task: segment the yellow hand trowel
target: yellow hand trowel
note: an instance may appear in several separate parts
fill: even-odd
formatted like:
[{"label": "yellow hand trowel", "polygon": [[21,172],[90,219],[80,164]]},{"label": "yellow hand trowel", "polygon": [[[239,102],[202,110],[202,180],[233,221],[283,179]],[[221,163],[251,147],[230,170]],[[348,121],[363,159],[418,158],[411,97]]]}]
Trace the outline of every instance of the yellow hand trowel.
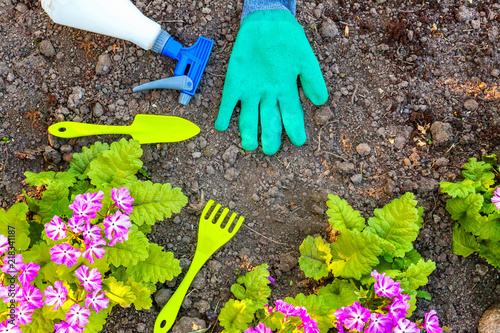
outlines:
[{"label": "yellow hand trowel", "polygon": [[50,134],[58,137],[67,138],[72,138],[84,136],[107,134],[127,134],[131,135],[133,139],[138,140],[141,144],[183,141],[196,135],[200,132],[200,128],[193,123],[185,119],[179,117],[154,115],[138,114],[130,126],[121,126],[99,125],[74,122],[60,122],[50,126],[48,129]]}]

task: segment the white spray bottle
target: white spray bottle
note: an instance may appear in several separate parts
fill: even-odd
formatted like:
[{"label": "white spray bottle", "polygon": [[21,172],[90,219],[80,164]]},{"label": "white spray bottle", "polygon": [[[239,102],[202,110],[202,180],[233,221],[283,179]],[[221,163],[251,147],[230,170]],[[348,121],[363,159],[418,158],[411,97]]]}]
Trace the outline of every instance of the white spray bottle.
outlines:
[{"label": "white spray bottle", "polygon": [[191,48],[183,48],[181,44],[174,40],[166,31],[162,30],[160,25],[145,16],[128,0],[41,0],[42,7],[54,22],[60,24],[129,41],[147,50],[151,50],[178,60],[174,73],[174,77],[156,81],[134,88],[134,91],[159,88],[182,90],[179,100],[181,104],[187,105],[190,99],[194,95],[206,65],[214,42],[201,36]]}]

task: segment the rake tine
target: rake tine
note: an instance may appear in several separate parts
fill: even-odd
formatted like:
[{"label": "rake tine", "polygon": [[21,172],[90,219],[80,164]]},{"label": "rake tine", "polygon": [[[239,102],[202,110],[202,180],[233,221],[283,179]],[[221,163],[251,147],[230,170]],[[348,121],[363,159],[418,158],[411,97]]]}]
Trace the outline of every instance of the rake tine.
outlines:
[{"label": "rake tine", "polygon": [[221,206],[221,204],[217,204],[211,214],[209,218],[208,219],[212,224],[214,219],[214,218]]},{"label": "rake tine", "polygon": [[214,203],[214,200],[209,200],[205,206],[202,213],[201,217],[204,219],[207,219],[205,218],[208,212]]},{"label": "rake tine", "polygon": [[239,229],[243,223],[245,218],[242,216],[241,215],[237,222],[231,233],[231,234],[235,234]]},{"label": "rake tine", "polygon": [[229,212],[229,209],[227,208],[225,208],[222,213],[219,217],[216,223],[217,226],[220,226],[224,220],[226,216]]}]

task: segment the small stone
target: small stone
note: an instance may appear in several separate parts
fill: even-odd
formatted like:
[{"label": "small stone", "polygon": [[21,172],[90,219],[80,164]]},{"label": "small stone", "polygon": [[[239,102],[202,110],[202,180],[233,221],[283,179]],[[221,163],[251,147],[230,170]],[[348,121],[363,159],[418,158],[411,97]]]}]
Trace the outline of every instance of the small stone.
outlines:
[{"label": "small stone", "polygon": [[445,166],[446,166],[450,163],[449,162],[448,158],[445,157],[441,157],[436,160],[435,164],[440,167]]},{"label": "small stone", "polygon": [[40,44],[40,52],[47,57],[53,57],[56,53],[54,48],[50,40],[43,40]]},{"label": "small stone", "polygon": [[200,153],[202,152],[194,152],[193,154],[192,152],[192,157],[196,159],[196,158],[200,158],[202,154]]},{"label": "small stone", "polygon": [[73,157],[73,153],[66,153],[68,154],[63,154],[63,157],[62,157],[64,161],[70,163]]},{"label": "small stone", "polygon": [[109,54],[108,53],[104,53],[99,56],[98,59],[96,66],[96,74],[100,75],[104,75],[108,73],[109,73],[111,65],[111,58]]},{"label": "small stone", "polygon": [[476,271],[479,275],[484,276],[488,271],[488,266],[480,264],[477,264],[476,267]]},{"label": "small stone", "polygon": [[324,125],[334,117],[334,115],[329,106],[323,106],[318,110],[314,116],[314,119],[317,125],[320,126]]},{"label": "small stone", "polygon": [[57,164],[61,162],[62,158],[61,154],[56,150],[49,146],[46,146],[44,151],[43,156],[44,158],[47,162]]},{"label": "small stone", "polygon": [[173,325],[172,333],[182,333],[193,332],[202,330],[206,328],[206,322],[198,318],[184,317],[180,318],[177,322],[174,327]]},{"label": "small stone", "polygon": [[205,148],[203,152],[206,157],[212,157],[216,155],[218,151],[214,144],[213,145],[212,143],[205,147]]},{"label": "small stone", "polygon": [[473,14],[470,9],[465,6],[460,6],[458,10],[456,11],[455,16],[456,20],[460,22],[464,22],[472,20]]},{"label": "small stone", "polygon": [[80,105],[85,94],[85,90],[81,87],[73,87],[72,90],[72,94],[69,95],[67,105],[69,109],[75,109]]},{"label": "small stone", "polygon": [[356,148],[356,152],[357,151],[359,155],[364,156],[366,156],[370,154],[371,153],[371,149],[368,144],[364,143],[360,143]]},{"label": "small stone", "polygon": [[481,25],[481,24],[480,20],[472,20],[471,22],[472,28],[478,30],[476,29],[480,29]]},{"label": "small stone", "polygon": [[494,25],[489,29],[488,34],[488,38],[490,42],[495,42],[499,34],[499,30],[497,26],[495,25]]},{"label": "small stone", "polygon": [[102,105],[98,102],[94,105],[94,107],[92,111],[94,117],[99,118],[103,115],[104,111],[104,109]]},{"label": "small stone", "polygon": [[63,154],[70,153],[73,151],[73,147],[70,145],[67,144],[62,146],[61,145],[60,150]]},{"label": "small stone", "polygon": [[335,23],[329,18],[327,18],[322,24],[320,29],[320,33],[325,37],[331,38],[335,37],[339,35],[339,32],[337,27]]},{"label": "small stone", "polygon": [[464,103],[464,107],[468,110],[470,111],[474,111],[477,110],[479,105],[478,102],[473,99],[469,99]]},{"label": "small stone", "polygon": [[479,322],[478,333],[497,333],[499,332],[498,328],[500,327],[500,303],[496,303],[487,309],[483,314]]},{"label": "small stone", "polygon": [[500,76],[500,70],[498,69],[492,69],[490,73],[492,76],[496,78]]},{"label": "small stone", "polygon": [[205,300],[201,300],[193,304],[193,307],[197,309],[198,310],[200,314],[204,314],[206,312],[210,309],[210,304]]},{"label": "small stone", "polygon": [[170,289],[163,288],[159,290],[158,290],[155,295],[154,298],[155,301],[160,308],[164,308],[163,307],[168,301],[171,298],[172,294],[172,290]]},{"label": "small stone", "polygon": [[452,128],[451,124],[437,121],[432,124],[430,129],[434,144],[439,145],[445,144],[451,141],[453,135],[452,132]]},{"label": "small stone", "polygon": [[230,168],[226,170],[224,177],[226,180],[233,181],[239,176],[239,172],[234,168]]},{"label": "small stone", "polygon": [[224,161],[225,161],[232,165],[233,164],[235,163],[239,149],[235,145],[231,145],[224,153],[222,157]]},{"label": "small stone", "polygon": [[351,177],[351,181],[355,184],[359,184],[361,183],[363,179],[361,174],[356,174]]},{"label": "small stone", "polygon": [[260,201],[260,197],[255,193],[253,194],[252,195],[252,200],[256,202]]}]

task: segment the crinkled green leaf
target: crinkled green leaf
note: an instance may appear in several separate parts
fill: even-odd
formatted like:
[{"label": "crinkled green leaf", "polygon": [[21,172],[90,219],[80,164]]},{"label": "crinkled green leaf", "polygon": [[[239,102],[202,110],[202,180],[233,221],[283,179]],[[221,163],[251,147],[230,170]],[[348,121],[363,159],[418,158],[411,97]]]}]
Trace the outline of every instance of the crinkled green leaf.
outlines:
[{"label": "crinkled green leaf", "polygon": [[410,308],[407,311],[407,313],[406,318],[410,318],[412,314],[416,309],[416,305],[417,291],[413,290],[409,292],[406,292],[405,290],[404,294],[406,294],[410,296],[412,298],[407,302],[410,304]]},{"label": "crinkled green leaf", "polygon": [[180,188],[172,188],[170,184],[154,184],[150,181],[140,182],[139,181],[132,184],[130,191],[131,195],[134,199],[133,206],[134,210],[130,217],[131,221],[138,225],[148,224],[153,225],[157,222],[171,217],[172,213],[179,213],[182,207],[183,207],[188,203],[188,199],[182,192]]},{"label": "crinkled green leaf", "polygon": [[34,313],[32,315],[32,322],[28,324],[24,325],[20,325],[21,332],[26,333],[49,333],[54,332],[54,326],[53,328],[54,322],[46,318],[42,313],[42,308],[34,309]]},{"label": "crinkled green leaf", "polygon": [[334,313],[336,309],[333,303],[329,301],[329,297],[321,295],[320,296],[313,294],[306,296],[301,293],[294,298],[286,297],[284,301],[295,306],[304,306],[311,318],[317,320],[317,326],[321,333],[325,333],[328,332],[329,328],[333,327],[334,319]]},{"label": "crinkled green leaf", "polygon": [[338,309],[343,307],[352,305],[354,302],[359,300],[359,297],[357,293],[360,290],[356,286],[353,281],[351,281],[340,279],[334,279],[333,282],[323,287],[318,290],[318,295],[323,296],[327,298],[328,302],[331,302],[334,309]]},{"label": "crinkled green leaf", "polygon": [[420,259],[418,263],[414,264],[412,263],[409,268],[397,277],[397,280],[401,281],[401,288],[406,291],[415,290],[422,286],[426,285],[428,282],[428,276],[435,270],[436,266],[435,262],[430,260],[426,261],[424,259]]},{"label": "crinkled green leaf", "polygon": [[89,147],[83,147],[81,153],[74,153],[72,159],[70,163],[70,168],[68,171],[74,174],[78,175],[85,174],[87,170],[88,166],[92,160],[96,158],[99,154],[101,152],[109,149],[109,145],[106,143],[96,142]]},{"label": "crinkled green leaf", "polygon": [[254,317],[254,314],[257,309],[252,303],[251,301],[247,300],[243,301],[230,299],[221,310],[218,317],[221,326],[225,328],[224,332],[231,333],[240,333],[245,331],[250,325]]},{"label": "crinkled green leaf", "polygon": [[496,154],[492,153],[494,154],[488,155],[483,155],[481,158],[482,161],[495,167],[498,166],[498,162]]},{"label": "crinkled green leaf", "polygon": [[408,269],[411,264],[416,264],[422,259],[421,255],[414,249],[408,252],[407,252],[403,258],[395,258],[392,265],[392,268],[395,269],[405,270]]},{"label": "crinkled green leaf", "polygon": [[22,190],[27,203],[30,211],[35,212],[35,213],[39,211],[40,207],[39,206],[39,200],[32,198],[28,195],[24,189]]},{"label": "crinkled green leaf", "polygon": [[91,180],[91,183],[97,187],[113,187],[118,188],[123,187],[128,187],[137,180],[135,175],[144,163],[139,159],[142,155],[142,150],[138,141],[121,139],[119,142],[113,142],[108,150],[101,151],[88,165],[87,174]]},{"label": "crinkled green leaf", "polygon": [[71,187],[71,191],[72,195],[75,195],[92,192],[95,192],[95,187],[91,185],[89,180],[86,177],[85,179],[81,179],[76,181],[75,184]]},{"label": "crinkled green leaf", "polygon": [[439,183],[443,193],[447,193],[452,197],[466,198],[470,194],[475,194],[475,189],[478,185],[477,182],[469,179],[465,179],[464,181],[456,183],[447,182],[443,181]]},{"label": "crinkled green leaf", "polygon": [[148,249],[149,254],[147,259],[134,266],[127,267],[127,274],[136,281],[148,282],[152,282],[152,283],[169,281],[181,273],[181,270],[178,259],[175,259],[173,253],[169,252],[164,252],[161,247],[154,243],[150,243]]},{"label": "crinkled green leaf", "polygon": [[256,306],[262,306],[267,303],[267,300],[271,293],[271,289],[268,285],[270,284],[268,266],[267,264],[262,264],[237,279],[237,283],[231,286],[231,291],[235,297],[241,300],[251,299]]},{"label": "crinkled green leaf", "polygon": [[496,242],[500,241],[500,214],[498,210],[496,212],[488,216],[488,220],[481,224],[479,237],[483,239],[493,241],[491,242]]},{"label": "crinkled green leaf", "polygon": [[147,309],[151,308],[152,302],[151,294],[157,290],[154,285],[140,283],[130,280],[126,283],[131,287],[132,292],[135,294],[136,298],[133,303],[136,310],[140,310]]},{"label": "crinkled green leaf", "polygon": [[330,194],[328,197],[327,205],[329,208],[326,213],[329,217],[329,222],[333,229],[341,231],[345,230],[345,229],[362,231],[365,227],[365,219],[360,215],[359,211],[355,211],[346,201],[335,195]]},{"label": "crinkled green leaf", "polygon": [[107,257],[110,263],[116,267],[123,266],[127,267],[137,265],[137,263],[143,261],[148,258],[149,252],[148,253],[149,241],[142,232],[137,231],[137,226],[133,225],[130,230],[128,240],[122,243],[118,243],[111,247],[106,247]]},{"label": "crinkled green leaf", "polygon": [[417,294],[416,297],[423,298],[427,300],[427,301],[431,301],[432,299],[432,297],[430,293],[426,291],[421,290],[417,290]]},{"label": "crinkled green leaf", "polygon": [[108,316],[112,309],[112,305],[111,305],[107,308],[101,309],[98,314],[97,314],[93,308],[90,308],[91,315],[88,318],[89,322],[88,323],[85,327],[84,333],[97,333],[102,331],[108,317]]},{"label": "crinkled green leaf", "polygon": [[106,297],[111,301],[123,307],[128,307],[136,300],[136,296],[132,290],[131,286],[127,285],[121,281],[117,281],[114,277],[110,277],[103,279],[103,285],[105,292]]},{"label": "crinkled green leaf", "polygon": [[26,215],[27,215],[29,209],[27,204],[22,203],[13,204],[8,211],[1,209],[0,212],[0,234],[4,235],[12,240],[11,245],[18,252],[25,251],[30,246],[29,230],[29,226]]},{"label": "crinkled green leaf", "polygon": [[403,257],[406,252],[410,251],[413,247],[412,242],[416,240],[419,232],[419,226],[418,222],[420,217],[419,211],[416,207],[416,202],[412,193],[407,193],[400,198],[396,199],[386,205],[381,209],[375,209],[374,216],[368,220],[369,227],[365,228],[365,232],[376,235],[393,245],[395,249],[391,254],[396,257]]},{"label": "crinkled green leaf", "polygon": [[360,279],[362,275],[370,273],[373,267],[379,263],[378,257],[382,252],[382,248],[380,245],[380,238],[376,235],[365,233],[361,233],[356,230],[345,230],[342,234],[337,237],[337,241],[331,244],[332,261],[329,268],[336,277],[353,278]]},{"label": "crinkled green leaf", "polygon": [[68,207],[69,203],[69,190],[67,186],[61,183],[53,183],[44,191],[42,197],[40,201],[40,209],[38,213],[42,219],[42,224],[45,224],[51,221],[55,214],[56,215],[62,218],[66,217],[69,218],[72,216],[72,211]]},{"label": "crinkled green leaf", "polygon": [[494,179],[495,175],[491,171],[491,165],[482,161],[478,162],[476,158],[470,158],[468,163],[463,166],[462,176],[466,179],[469,179],[474,181],[478,181],[482,184],[477,188],[480,190],[487,190],[490,186],[494,184]]},{"label": "crinkled green leaf", "polygon": [[487,262],[495,267],[500,267],[500,242],[491,242],[487,241],[481,248],[479,254],[479,255],[487,260]]},{"label": "crinkled green leaf", "polygon": [[464,199],[462,198],[454,198],[447,200],[446,206],[446,210],[451,214],[452,219],[459,221],[466,231],[470,232],[474,234],[478,235],[480,231],[479,225],[483,224],[483,223],[487,218],[478,213],[482,206],[484,199],[481,194],[477,193],[478,194],[473,194]]},{"label": "crinkled green leaf", "polygon": [[328,266],[331,261],[331,255],[329,246],[325,244],[321,237],[314,238],[309,235],[303,242],[299,248],[301,256],[299,259],[299,264],[306,277],[312,278],[318,280],[329,275]]},{"label": "crinkled green leaf", "polygon": [[26,181],[28,185],[35,186],[45,185],[49,186],[56,182],[68,187],[72,186],[76,182],[75,175],[69,172],[62,172],[46,171],[38,173],[39,174],[28,171],[23,174],[26,176]]},{"label": "crinkled green leaf", "polygon": [[465,258],[471,254],[480,250],[480,246],[477,241],[475,236],[466,230],[457,223],[455,223],[453,227],[452,245],[452,249],[455,254],[464,256]]}]

